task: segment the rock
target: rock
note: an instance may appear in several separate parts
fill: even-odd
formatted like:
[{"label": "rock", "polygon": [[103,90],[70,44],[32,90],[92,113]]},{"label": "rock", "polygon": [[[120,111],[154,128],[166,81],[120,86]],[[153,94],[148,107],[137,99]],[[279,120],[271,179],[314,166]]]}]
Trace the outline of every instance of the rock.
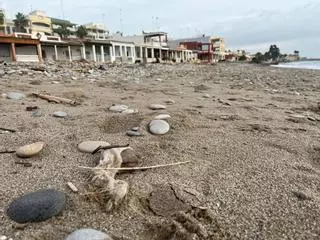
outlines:
[{"label": "rock", "polygon": [[64,193],[57,191],[53,189],[49,189],[47,190],[43,190],[28,194],[21,197],[13,201],[10,205],[7,211],[9,218],[18,223],[39,222],[44,221],[52,217],[57,215],[62,212],[65,207],[66,203],[66,197]]},{"label": "rock", "polygon": [[126,132],[126,136],[127,135],[131,137],[135,137],[142,136],[142,134],[138,131],[134,131],[130,130]]},{"label": "rock", "polygon": [[10,92],[9,94],[8,92],[7,98],[13,100],[21,100],[25,98],[25,95],[21,93],[14,92]]},{"label": "rock", "polygon": [[175,101],[170,99],[168,100],[166,100],[165,103],[169,105],[171,105],[175,104]]},{"label": "rock", "polygon": [[38,106],[28,106],[27,108],[26,106],[26,111],[33,111],[38,109]]},{"label": "rock", "polygon": [[149,129],[152,134],[159,135],[163,135],[167,133],[170,130],[170,126],[166,121],[162,120],[152,120],[149,125]]},{"label": "rock", "polygon": [[106,142],[102,141],[85,141],[81,143],[78,146],[79,151],[87,153],[91,153],[95,150],[100,146],[109,146],[110,144]]},{"label": "rock", "polygon": [[123,111],[122,114],[131,114],[138,113],[138,110],[136,109],[127,109]]},{"label": "rock", "polygon": [[307,119],[311,121],[316,121],[316,119],[310,116],[308,116]]},{"label": "rock", "polygon": [[122,113],[124,111],[128,110],[129,107],[125,105],[114,105],[110,107],[109,110],[113,112],[117,112]]},{"label": "rock", "polygon": [[67,185],[73,192],[77,193],[78,191],[77,187],[71,182],[68,182]]},{"label": "rock", "polygon": [[141,129],[138,127],[134,127],[130,129],[133,131],[139,131]]},{"label": "rock", "polygon": [[172,117],[168,114],[161,114],[153,118],[156,120],[164,120],[169,119]]},{"label": "rock", "polygon": [[161,110],[166,109],[166,106],[159,104],[151,104],[149,107],[150,109],[155,110]]},{"label": "rock", "polygon": [[4,93],[0,96],[2,96],[2,98],[6,99],[8,95],[5,93]]},{"label": "rock", "polygon": [[92,229],[86,228],[88,229],[80,229],[70,234],[65,240],[112,240],[112,238],[108,235],[107,234],[100,231],[94,230],[96,229]]},{"label": "rock", "polygon": [[204,96],[203,94],[203,98],[210,98],[210,95],[209,94],[205,94]]},{"label": "rock", "polygon": [[70,78],[73,80],[77,80],[77,78],[73,76]]},{"label": "rock", "polygon": [[32,85],[41,85],[42,82],[39,80],[33,80],[29,83]]},{"label": "rock", "polygon": [[36,155],[40,153],[40,152],[43,148],[45,144],[44,142],[38,142],[36,143],[35,143],[21,147],[16,151],[17,156],[24,158],[28,158]]},{"label": "rock", "polygon": [[1,235],[0,238],[0,240],[7,240],[9,238],[7,236],[3,235]]},{"label": "rock", "polygon": [[55,117],[59,118],[63,118],[67,117],[67,113],[66,113],[62,111],[56,111],[58,112],[54,112],[53,115]]},{"label": "rock", "polygon": [[6,73],[9,75],[11,75],[16,73],[18,71],[15,70],[11,70]]}]

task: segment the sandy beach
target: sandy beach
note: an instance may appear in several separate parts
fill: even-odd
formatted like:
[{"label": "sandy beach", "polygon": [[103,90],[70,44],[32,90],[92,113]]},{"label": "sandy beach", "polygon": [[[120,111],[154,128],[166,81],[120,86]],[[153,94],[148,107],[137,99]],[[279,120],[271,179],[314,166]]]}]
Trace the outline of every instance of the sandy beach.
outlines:
[{"label": "sandy beach", "polygon": [[[88,227],[106,232],[116,239],[139,240],[194,239],[320,239],[320,71],[312,70],[274,68],[249,64],[233,64],[201,65],[191,64],[107,65],[99,70],[99,66],[88,63],[53,63],[42,66],[46,71],[31,70],[32,64],[3,66],[0,75],[0,127],[14,129],[15,133],[0,131],[0,151],[16,149],[27,144],[42,141],[47,144],[38,156],[28,159],[20,159],[14,154],[0,154],[0,233],[15,240],[64,240],[69,233],[81,228]],[[99,199],[85,194],[90,192],[90,170],[79,169],[79,166],[94,167],[100,156],[79,152],[77,145],[85,140],[99,140],[114,144],[130,144],[139,159],[138,167],[186,161],[191,163],[172,167],[121,173],[115,177],[129,183],[129,193],[119,207],[107,213]],[[14,199],[27,193],[48,188],[59,190],[67,195],[67,206],[60,215],[43,222],[20,225],[7,218],[6,209]],[[148,133],[148,124],[156,115],[169,114],[170,132],[162,136],[156,136]],[[74,106],[50,103],[31,94],[45,91],[52,95],[79,101],[80,105]],[[139,111],[133,114],[112,113],[107,109],[114,104],[124,104]],[[128,137],[125,132],[138,125],[141,129],[142,137]],[[20,92],[27,96],[22,100],[9,100],[5,95],[10,92]],[[29,106],[38,106],[40,116],[35,116],[25,109]],[[51,116],[56,111],[65,111],[68,115],[64,120]],[[165,110],[149,110],[149,104],[162,104],[166,106]],[[80,190],[76,194],[66,185],[70,181]],[[16,164],[24,160],[30,164]]]}]

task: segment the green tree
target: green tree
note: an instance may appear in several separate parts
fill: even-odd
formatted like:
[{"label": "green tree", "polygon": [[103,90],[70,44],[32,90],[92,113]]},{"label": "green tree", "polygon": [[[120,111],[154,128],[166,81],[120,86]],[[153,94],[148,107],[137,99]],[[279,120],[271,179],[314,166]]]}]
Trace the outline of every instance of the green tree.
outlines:
[{"label": "green tree", "polygon": [[82,39],[88,36],[88,32],[85,26],[81,25],[77,28],[76,32],[76,36]]},{"label": "green tree", "polygon": [[257,52],[259,53],[256,53],[254,58],[252,60],[253,63],[255,63],[259,64],[263,62],[264,60],[265,62],[265,54],[264,56],[261,52]]},{"label": "green tree", "polygon": [[61,38],[67,38],[71,35],[71,31],[69,30],[67,25],[65,24],[63,24],[57,28],[53,30],[55,34],[56,32],[60,37]]},{"label": "green tree", "polygon": [[242,55],[239,57],[239,61],[246,61],[247,59],[246,55]]},{"label": "green tree", "polygon": [[276,46],[278,45],[271,45],[268,54],[269,52],[269,58],[267,59],[272,59],[274,61],[278,60],[281,54],[280,53],[280,49]]},{"label": "green tree", "polygon": [[29,21],[25,15],[23,13],[19,12],[18,12],[15,17],[14,22],[15,27],[17,32],[26,32],[26,29],[25,28],[29,25]]},{"label": "green tree", "polygon": [[299,56],[300,52],[297,50],[295,50],[294,53],[294,55]]},{"label": "green tree", "polygon": [[0,25],[4,25],[5,21],[5,15],[3,11],[0,11]]}]

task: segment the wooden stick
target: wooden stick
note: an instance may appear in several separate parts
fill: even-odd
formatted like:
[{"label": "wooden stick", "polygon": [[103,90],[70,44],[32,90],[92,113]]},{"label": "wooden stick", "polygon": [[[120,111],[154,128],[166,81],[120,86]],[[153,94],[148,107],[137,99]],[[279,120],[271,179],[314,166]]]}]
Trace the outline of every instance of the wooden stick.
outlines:
[{"label": "wooden stick", "polygon": [[184,162],[180,162],[168,164],[158,165],[142,167],[123,168],[96,168],[80,166],[78,167],[82,169],[99,170],[114,170],[127,171],[140,170],[144,170],[160,168],[179,165],[190,163],[192,161],[186,161]]},{"label": "wooden stick", "polygon": [[107,150],[115,148],[122,148],[129,147],[129,144],[125,144],[127,145],[116,145],[104,146],[100,146],[92,152],[92,154],[96,154],[99,150]]},{"label": "wooden stick", "polygon": [[11,150],[13,151],[9,150],[3,150],[5,151],[0,151],[0,154],[7,154],[14,153],[17,151]]},{"label": "wooden stick", "polygon": [[4,128],[0,127],[0,130],[4,131],[8,131],[14,133],[16,132],[16,130]]},{"label": "wooden stick", "polygon": [[41,94],[33,93],[31,94],[42,99],[49,101],[49,102],[62,103],[73,105],[78,105],[79,103],[75,101],[69,99],[53,96],[45,94]]}]

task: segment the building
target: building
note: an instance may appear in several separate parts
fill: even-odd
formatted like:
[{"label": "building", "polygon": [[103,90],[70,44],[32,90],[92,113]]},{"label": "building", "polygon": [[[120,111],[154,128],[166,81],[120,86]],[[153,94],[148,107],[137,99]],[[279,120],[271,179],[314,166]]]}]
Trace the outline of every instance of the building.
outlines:
[{"label": "building", "polygon": [[35,36],[39,37],[43,35],[47,35],[48,36],[53,35],[52,25],[51,18],[46,15],[45,12],[37,10],[32,12],[31,12],[27,17],[29,21],[29,27],[27,27],[27,32],[31,33],[34,37]]},{"label": "building", "polygon": [[218,37],[214,37],[214,36],[210,38],[210,41],[212,45],[213,51],[213,60],[216,62],[220,61],[224,61],[225,59],[225,51],[226,51],[225,47],[225,43],[224,38]]},{"label": "building", "polygon": [[6,13],[4,9],[0,9],[0,13],[3,17],[3,22],[4,23],[0,24],[0,34],[3,35],[12,34],[14,33],[15,25],[14,27],[14,22],[6,17]]},{"label": "building", "polygon": [[51,18],[52,29],[54,37],[55,36],[59,36],[59,29],[62,28],[67,28],[65,29],[69,30],[70,34],[68,37],[69,38],[77,38],[76,33],[76,24],[73,23],[67,20],[60,19],[56,18]]},{"label": "building", "polygon": [[[197,59],[203,62],[211,62],[213,57],[212,44],[210,43],[201,42],[193,41],[192,42],[184,41],[185,42],[180,42],[180,48],[192,51],[187,53],[187,62],[191,58],[192,60]],[[190,55],[191,53],[191,57]]]},{"label": "building", "polygon": [[88,32],[88,37],[93,38],[91,39],[102,40],[107,39],[109,36],[109,32],[104,25],[105,24],[93,23],[89,23],[84,25],[86,28]]}]

